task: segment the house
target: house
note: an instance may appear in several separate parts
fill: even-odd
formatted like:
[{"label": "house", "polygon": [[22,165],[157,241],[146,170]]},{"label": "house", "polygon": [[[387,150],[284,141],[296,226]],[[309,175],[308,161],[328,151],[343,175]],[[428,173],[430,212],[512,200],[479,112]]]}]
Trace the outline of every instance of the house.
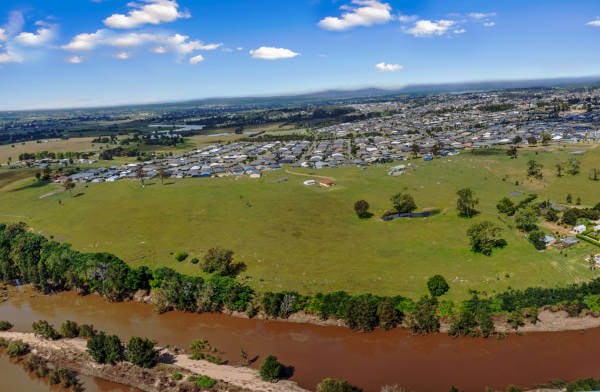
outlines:
[{"label": "house", "polygon": [[573,237],[568,237],[560,240],[561,244],[565,247],[570,247],[575,245],[579,243],[580,241],[577,239]]},{"label": "house", "polygon": [[573,228],[570,233],[576,235],[584,233],[587,229],[588,228],[584,225],[578,225]]},{"label": "house", "polygon": [[314,180],[307,180],[302,183],[307,186],[315,185],[316,183],[316,181]]},{"label": "house", "polygon": [[553,237],[545,234],[544,241],[547,247],[555,243],[556,241],[557,240]]},{"label": "house", "polygon": [[320,185],[324,187],[331,187],[336,184],[331,180],[327,179],[324,179],[320,181]]}]

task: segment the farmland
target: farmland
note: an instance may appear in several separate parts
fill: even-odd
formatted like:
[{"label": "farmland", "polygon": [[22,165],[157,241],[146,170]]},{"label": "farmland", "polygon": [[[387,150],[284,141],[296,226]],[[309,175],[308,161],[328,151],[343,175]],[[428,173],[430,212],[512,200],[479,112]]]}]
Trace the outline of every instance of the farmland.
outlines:
[{"label": "farmland", "polygon": [[[188,274],[200,274],[199,266],[175,260],[174,254],[182,250],[199,259],[208,248],[219,246],[235,250],[236,261],[243,261],[249,267],[240,277],[258,290],[294,290],[307,294],[340,290],[356,293],[368,292],[385,295],[401,294],[415,298],[425,293],[425,280],[438,272],[451,281],[450,299],[463,299],[471,288],[490,293],[512,288],[562,285],[594,277],[583,259],[597,248],[585,243],[561,252],[552,248],[540,254],[515,228],[512,219],[498,215],[495,206],[498,200],[515,192],[523,194],[510,197],[517,202],[533,191],[541,198],[563,203],[568,192],[584,205],[592,206],[600,201],[599,183],[587,179],[588,169],[600,167],[600,151],[594,144],[575,147],[520,149],[519,159],[510,159],[503,151],[485,150],[429,161],[413,160],[414,169],[399,177],[388,177],[385,165],[371,166],[365,170],[355,167],[319,170],[287,168],[281,171],[266,171],[260,180],[243,177],[170,180],[153,180],[143,188],[135,181],[94,184],[74,189],[72,198],[57,183],[31,188],[32,177],[3,170],[0,180],[8,184],[0,190],[2,221],[23,220],[37,231],[72,244],[77,250],[93,252],[105,251],[114,253],[132,265],[168,266]],[[508,247],[497,250],[489,257],[471,252],[466,232],[472,222],[490,220],[501,225]],[[383,223],[379,218],[391,205],[390,196],[398,192],[412,193],[420,210],[430,208],[440,212],[425,219],[401,219]],[[458,217],[456,211],[456,190],[470,186],[479,198],[481,214],[470,220]],[[577,157],[581,162],[581,174],[555,177],[553,166],[574,156],[568,153],[576,149],[588,150]],[[337,185],[329,189],[303,186],[306,174],[334,178]],[[359,199],[367,199],[375,216],[369,220],[359,220],[354,213],[352,204]],[[542,181],[526,178],[527,163],[531,158],[544,165]],[[40,199],[54,190],[58,193]]]}]

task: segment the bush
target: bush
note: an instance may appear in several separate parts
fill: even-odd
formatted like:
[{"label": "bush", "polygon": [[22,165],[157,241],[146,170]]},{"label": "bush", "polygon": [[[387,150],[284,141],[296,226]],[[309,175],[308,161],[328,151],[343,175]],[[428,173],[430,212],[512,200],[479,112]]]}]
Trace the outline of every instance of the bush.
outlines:
[{"label": "bush", "polygon": [[409,327],[416,333],[428,333],[439,332],[440,324],[437,315],[437,307],[438,303],[436,297],[432,297],[424,296],[416,303],[414,311],[409,320]]},{"label": "bush", "polygon": [[360,392],[359,388],[353,386],[346,381],[338,380],[339,379],[326,378],[320,382],[317,386],[317,392]]},{"label": "bush", "polygon": [[379,325],[377,316],[378,306],[378,301],[376,297],[367,294],[352,298],[346,305],[346,310],[344,316],[345,321],[351,329],[360,329],[364,331],[370,331]]},{"label": "bush", "polygon": [[188,253],[184,252],[178,252],[175,257],[178,262],[181,262],[188,258]]},{"label": "bush", "polygon": [[7,331],[13,328],[13,326],[10,322],[6,321],[0,321],[0,331]]},{"label": "bush", "polygon": [[32,326],[35,336],[40,337],[51,340],[56,340],[60,338],[60,334],[55,330],[53,326],[49,324],[46,320],[42,320],[33,323]]},{"label": "bush", "polygon": [[173,373],[172,376],[173,379],[179,381],[177,380],[182,380],[183,376],[181,373]]},{"label": "bush", "polygon": [[199,263],[199,259],[197,258],[193,258],[189,261],[193,264],[197,264]]},{"label": "bush", "polygon": [[427,288],[428,286],[429,291],[433,297],[438,297],[444,295],[450,288],[443,276],[439,275],[435,275],[429,279],[427,283]]},{"label": "bush", "polygon": [[204,262],[202,265],[202,271],[209,273],[214,273],[223,276],[229,276],[236,275],[246,267],[243,263],[233,263],[233,251],[219,248],[211,248],[204,257]]},{"label": "bush", "polygon": [[516,212],[516,207],[512,201],[507,197],[505,197],[499,201],[496,207],[500,213],[503,213],[508,215],[511,216]]},{"label": "bush", "polygon": [[213,379],[207,376],[201,376],[196,378],[195,379],[195,385],[201,388],[211,388],[216,384],[216,380]]},{"label": "bush", "polygon": [[95,331],[93,325],[89,325],[85,324],[79,327],[79,331],[78,333],[79,337],[85,338],[87,339],[91,338],[95,335]]},{"label": "bush", "polygon": [[275,382],[279,380],[284,374],[284,366],[278,362],[277,357],[273,356],[274,355],[269,355],[262,364],[260,368],[260,375],[263,380],[268,381]]},{"label": "bush", "polygon": [[21,340],[12,340],[8,343],[7,348],[7,354],[11,357],[15,357],[24,355],[29,352],[29,345],[25,343]]},{"label": "bush", "polygon": [[143,368],[152,368],[158,363],[159,357],[159,352],[154,349],[155,343],[149,339],[137,337],[132,337],[127,344],[127,359],[134,364]]},{"label": "bush", "polygon": [[395,308],[393,302],[388,299],[384,299],[379,302],[377,310],[377,316],[379,320],[379,325],[383,328],[387,330],[394,328],[401,322],[402,316],[401,312]]},{"label": "bush", "polygon": [[75,338],[79,336],[79,328],[76,322],[69,320],[67,320],[62,324],[61,329],[61,333],[64,338]]},{"label": "bush", "polygon": [[105,332],[100,332],[92,337],[87,344],[87,351],[97,363],[106,364],[114,364],[124,360],[124,348],[120,340],[117,336],[108,336],[103,333]]},{"label": "bush", "polygon": [[509,385],[507,388],[506,392],[522,392],[522,389],[519,388],[513,385]]}]

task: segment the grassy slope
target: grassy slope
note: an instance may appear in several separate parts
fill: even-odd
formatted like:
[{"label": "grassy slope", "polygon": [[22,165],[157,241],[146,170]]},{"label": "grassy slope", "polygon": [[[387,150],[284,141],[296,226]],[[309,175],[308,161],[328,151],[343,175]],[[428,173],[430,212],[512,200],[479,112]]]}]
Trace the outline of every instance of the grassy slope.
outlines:
[{"label": "grassy slope", "polygon": [[[587,169],[600,166],[600,148],[582,155],[582,175],[555,179],[552,168],[554,163],[571,157],[565,152],[523,152],[519,160],[511,160],[504,154],[478,155],[464,154],[431,162],[415,161],[416,170],[405,176],[387,177],[385,167],[329,169],[314,173],[333,177],[339,185],[332,189],[319,189],[302,186],[303,177],[278,171],[269,173],[261,180],[242,178],[178,180],[164,186],[158,181],[142,189],[137,182],[94,184],[80,190],[84,194],[73,199],[62,193],[39,200],[40,196],[60,187],[54,185],[0,193],[0,212],[4,220],[16,220],[6,215],[27,216],[24,220],[37,230],[71,243],[81,251],[110,251],[134,265],[169,266],[190,274],[199,274],[198,266],[176,262],[170,252],[186,251],[199,258],[208,248],[218,245],[233,249],[237,259],[246,262],[252,285],[259,289],[293,289],[305,293],[343,289],[353,293],[401,294],[416,297],[425,292],[425,279],[438,272],[453,282],[449,295],[456,299],[465,297],[469,288],[484,290],[490,293],[512,287],[563,284],[593,277],[582,258],[595,249],[587,244],[568,250],[567,257],[554,249],[540,254],[513,228],[511,220],[500,221],[495,209],[496,201],[514,191],[536,191],[542,196],[563,202],[568,191],[591,206],[600,200],[600,184],[587,180]],[[502,224],[509,246],[487,257],[470,253],[466,231],[473,221],[488,219]],[[389,196],[399,190],[413,194],[420,208],[438,208],[442,213],[426,219],[400,220],[385,223],[376,218],[390,207]],[[455,210],[456,190],[466,186],[474,188],[481,200],[482,214],[473,220],[458,218]],[[532,158],[545,163],[547,179],[541,182],[524,180],[526,161]],[[353,202],[364,197],[377,217],[361,222],[353,213]],[[278,183],[272,181],[287,175],[290,181]],[[293,169],[297,172],[312,173],[308,170]],[[524,185],[514,186],[517,179]]]}]

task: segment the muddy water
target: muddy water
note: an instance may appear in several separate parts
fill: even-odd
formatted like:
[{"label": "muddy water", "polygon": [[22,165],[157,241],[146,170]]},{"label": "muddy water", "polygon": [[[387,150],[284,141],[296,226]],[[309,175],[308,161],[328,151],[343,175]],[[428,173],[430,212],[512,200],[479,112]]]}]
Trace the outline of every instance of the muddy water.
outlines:
[{"label": "muddy water", "polygon": [[[4,392],[58,392],[62,389],[56,386],[51,387],[46,379],[40,379],[27,373],[15,360],[11,359],[6,355],[0,355],[0,374],[3,378],[0,386],[0,390]],[[78,379],[81,383],[85,392],[132,392],[135,390],[130,388],[91,377],[83,376],[79,375]]]},{"label": "muddy water", "polygon": [[403,330],[379,331],[368,333],[353,332],[345,328],[239,319],[219,314],[194,314],[175,312],[158,315],[153,312],[152,306],[138,303],[109,303],[95,295],[81,297],[71,292],[52,296],[31,296],[26,292],[0,305],[0,318],[14,322],[17,331],[30,331],[32,322],[43,318],[58,326],[68,318],[81,323],[92,323],[97,328],[126,338],[135,334],[156,339],[162,345],[170,344],[186,348],[193,339],[204,338],[224,352],[223,358],[229,361],[239,361],[241,348],[248,352],[250,358],[258,356],[255,367],[269,354],[274,354],[284,363],[295,367],[293,379],[310,390],[324,377],[334,377],[348,380],[369,392],[376,391],[383,385],[397,383],[415,391],[447,391],[452,383],[465,391],[481,392],[485,386],[504,390],[509,383],[526,387],[556,379],[570,380],[583,377],[600,376],[600,329],[552,333],[533,333],[523,336],[515,335],[503,340],[466,338],[454,339],[442,334],[416,337]]}]

